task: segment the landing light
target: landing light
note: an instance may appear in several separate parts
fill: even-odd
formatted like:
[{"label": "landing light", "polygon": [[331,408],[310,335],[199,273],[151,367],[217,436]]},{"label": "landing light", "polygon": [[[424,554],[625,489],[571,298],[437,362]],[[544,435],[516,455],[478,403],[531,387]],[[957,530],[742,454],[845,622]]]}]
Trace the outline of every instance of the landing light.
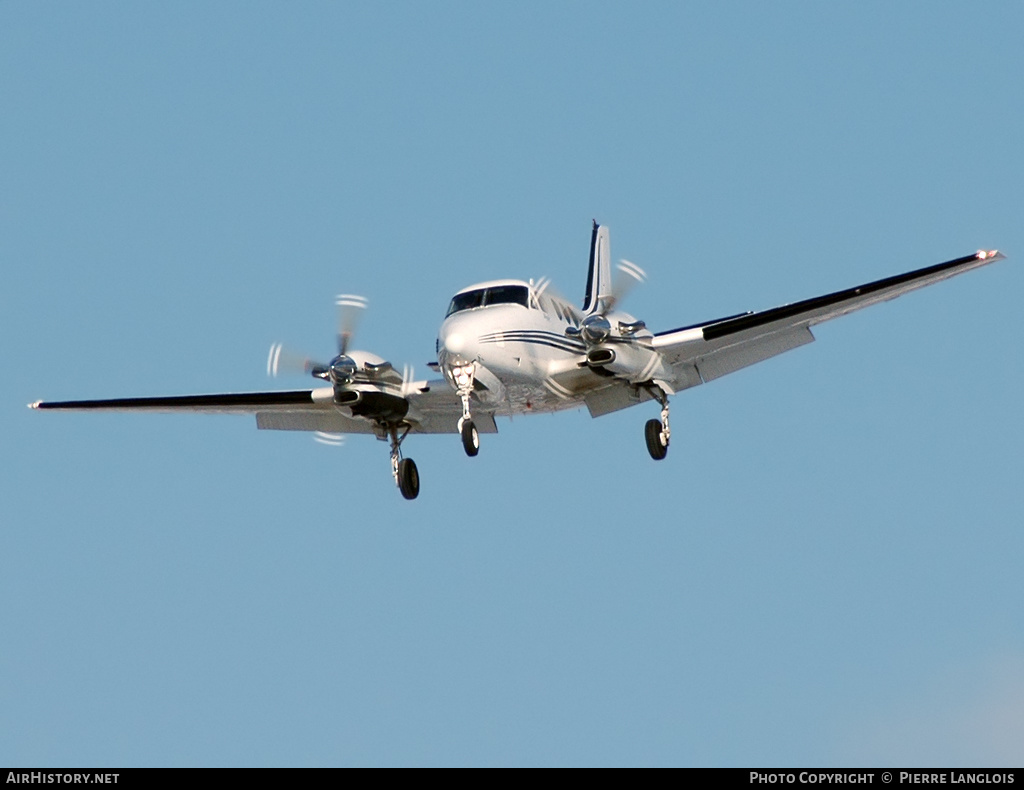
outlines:
[{"label": "landing light", "polygon": [[469,385],[472,377],[473,367],[473,362],[465,365],[456,365],[451,368],[452,378],[459,387],[465,387]]}]

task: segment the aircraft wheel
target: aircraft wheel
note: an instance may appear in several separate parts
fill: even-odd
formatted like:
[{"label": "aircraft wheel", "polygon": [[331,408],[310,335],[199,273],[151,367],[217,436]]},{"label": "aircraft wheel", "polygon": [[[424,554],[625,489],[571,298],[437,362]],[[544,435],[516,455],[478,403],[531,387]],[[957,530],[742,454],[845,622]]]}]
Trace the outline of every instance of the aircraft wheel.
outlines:
[{"label": "aircraft wheel", "polygon": [[647,448],[651,457],[655,460],[661,460],[666,457],[668,449],[668,445],[663,441],[662,436],[663,427],[661,421],[654,419],[650,419],[645,426],[645,436]]},{"label": "aircraft wheel", "polygon": [[480,445],[478,432],[475,426],[471,420],[466,420],[463,424],[460,432],[463,446],[467,456],[473,457],[478,454]]},{"label": "aircraft wheel", "polygon": [[417,467],[412,459],[406,458],[399,461],[398,470],[398,477],[399,487],[403,497],[409,500],[415,499],[419,492],[419,477]]}]

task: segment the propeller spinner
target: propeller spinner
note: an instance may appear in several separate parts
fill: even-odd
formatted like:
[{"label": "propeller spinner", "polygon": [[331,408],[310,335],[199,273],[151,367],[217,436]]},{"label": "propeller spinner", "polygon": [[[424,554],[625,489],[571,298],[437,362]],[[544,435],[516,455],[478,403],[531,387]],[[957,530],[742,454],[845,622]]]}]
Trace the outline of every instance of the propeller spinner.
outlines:
[{"label": "propeller spinner", "polygon": [[308,375],[330,382],[336,386],[343,386],[352,382],[359,368],[358,364],[348,353],[359,320],[368,303],[365,297],[352,294],[339,294],[335,299],[338,315],[338,326],[337,335],[338,355],[326,364],[314,360],[308,356],[292,352],[279,343],[273,344],[270,349],[267,364],[267,372],[269,376],[276,377],[283,373],[292,373]]},{"label": "propeller spinner", "polygon": [[[617,266],[622,276],[616,279],[611,294],[601,300],[600,309],[583,319],[579,327],[569,327],[566,331],[567,335],[581,337],[590,346],[600,345],[612,335],[612,323],[606,318],[636,285],[646,281],[646,274],[643,269],[631,262],[624,259]],[[618,328],[621,333],[632,334],[644,327],[644,323],[640,321],[625,322],[619,321]]]}]

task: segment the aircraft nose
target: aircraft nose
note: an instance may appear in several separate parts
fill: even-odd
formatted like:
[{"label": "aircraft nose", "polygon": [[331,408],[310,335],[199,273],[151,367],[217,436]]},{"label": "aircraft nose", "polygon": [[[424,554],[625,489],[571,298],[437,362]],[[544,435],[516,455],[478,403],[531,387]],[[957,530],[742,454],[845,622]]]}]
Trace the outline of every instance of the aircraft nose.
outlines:
[{"label": "aircraft nose", "polygon": [[460,359],[464,361],[470,361],[477,356],[477,337],[463,316],[450,316],[441,326],[438,339],[438,350],[439,356],[446,356]]}]

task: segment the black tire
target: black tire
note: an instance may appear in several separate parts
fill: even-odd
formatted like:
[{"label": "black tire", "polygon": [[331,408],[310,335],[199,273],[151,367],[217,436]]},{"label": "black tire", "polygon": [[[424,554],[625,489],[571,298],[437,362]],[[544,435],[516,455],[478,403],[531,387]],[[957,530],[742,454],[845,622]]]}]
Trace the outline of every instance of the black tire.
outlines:
[{"label": "black tire", "polygon": [[668,450],[668,445],[662,441],[662,433],[663,427],[659,420],[654,419],[647,421],[645,427],[645,436],[647,448],[652,459],[657,460],[661,460],[666,457]]},{"label": "black tire", "polygon": [[412,500],[418,496],[420,485],[418,471],[414,461],[407,458],[399,461],[398,470],[398,479],[400,491],[405,499]]},{"label": "black tire", "polygon": [[473,457],[477,455],[479,451],[479,435],[475,426],[471,420],[466,420],[463,424],[461,430],[461,437],[464,449],[468,457]]}]

